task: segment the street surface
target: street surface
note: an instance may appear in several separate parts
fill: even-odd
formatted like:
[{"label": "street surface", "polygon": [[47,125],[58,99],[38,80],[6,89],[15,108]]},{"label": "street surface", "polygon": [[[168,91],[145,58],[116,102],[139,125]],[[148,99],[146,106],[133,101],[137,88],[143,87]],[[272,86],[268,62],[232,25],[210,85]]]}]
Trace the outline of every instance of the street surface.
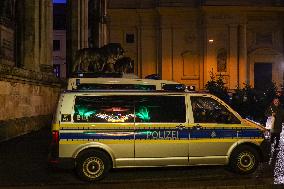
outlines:
[{"label": "street surface", "polygon": [[284,157],[284,144],[282,139],[280,144],[282,148],[278,151],[274,151],[274,157],[271,162],[260,166],[258,170],[251,175],[240,176],[230,172],[223,166],[217,166],[166,168],[150,168],[120,169],[112,170],[104,180],[93,184],[83,182],[78,179],[72,170],[62,170],[53,171],[47,168],[47,157],[50,140],[50,136],[49,129],[46,128],[36,132],[4,142],[0,143],[0,188],[60,188],[76,188],[80,189],[86,188],[101,189],[114,188],[118,189],[135,188],[160,188],[172,189],[195,188],[232,188],[236,189],[251,188],[284,188],[284,171],[283,167]]}]

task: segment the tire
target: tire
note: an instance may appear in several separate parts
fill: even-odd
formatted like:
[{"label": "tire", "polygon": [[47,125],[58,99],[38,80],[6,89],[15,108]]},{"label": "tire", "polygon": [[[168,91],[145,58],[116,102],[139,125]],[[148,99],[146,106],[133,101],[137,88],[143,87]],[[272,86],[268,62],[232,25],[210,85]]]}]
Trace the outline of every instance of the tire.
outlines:
[{"label": "tire", "polygon": [[76,171],[79,177],[84,180],[90,182],[92,182],[100,180],[104,178],[110,169],[111,165],[111,161],[108,155],[105,153],[101,151],[95,150],[97,151],[90,151],[84,152],[77,158],[77,162]]},{"label": "tire", "polygon": [[259,154],[255,148],[245,145],[243,145],[234,150],[231,156],[229,166],[230,164],[230,168],[235,172],[239,174],[249,174],[254,172],[257,168],[259,164],[260,160]]}]

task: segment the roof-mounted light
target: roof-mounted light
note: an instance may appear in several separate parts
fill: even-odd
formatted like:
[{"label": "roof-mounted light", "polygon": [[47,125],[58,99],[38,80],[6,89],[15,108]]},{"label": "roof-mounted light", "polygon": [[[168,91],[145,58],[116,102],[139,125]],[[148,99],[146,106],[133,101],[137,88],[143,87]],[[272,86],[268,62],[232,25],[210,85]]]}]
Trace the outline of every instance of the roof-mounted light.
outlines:
[{"label": "roof-mounted light", "polygon": [[188,86],[187,85],[187,90],[190,91],[195,91],[196,87],[192,85]]},{"label": "roof-mounted light", "polygon": [[180,91],[178,92],[182,91],[185,91],[187,89],[186,85],[182,84],[165,84],[161,87],[166,91],[176,91],[174,92]]}]

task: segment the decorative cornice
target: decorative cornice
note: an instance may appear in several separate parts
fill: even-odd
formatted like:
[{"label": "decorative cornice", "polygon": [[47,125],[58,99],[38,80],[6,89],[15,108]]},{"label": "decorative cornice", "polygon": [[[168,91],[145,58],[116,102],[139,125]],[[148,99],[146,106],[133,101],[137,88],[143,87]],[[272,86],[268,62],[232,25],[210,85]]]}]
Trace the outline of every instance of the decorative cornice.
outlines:
[{"label": "decorative cornice", "polygon": [[15,67],[13,66],[2,64],[0,64],[0,80],[4,80],[28,83],[32,83],[44,85],[49,85],[57,87],[63,86],[65,83],[66,82],[56,77],[51,73],[38,72]]}]

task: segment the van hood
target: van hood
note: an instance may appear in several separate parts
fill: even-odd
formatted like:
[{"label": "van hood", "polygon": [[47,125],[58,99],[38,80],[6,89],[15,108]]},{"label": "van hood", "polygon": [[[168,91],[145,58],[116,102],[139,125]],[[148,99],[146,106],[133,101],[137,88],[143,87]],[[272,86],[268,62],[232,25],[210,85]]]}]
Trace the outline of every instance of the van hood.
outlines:
[{"label": "van hood", "polygon": [[260,124],[260,123],[250,119],[246,118],[247,119],[242,119],[242,122],[247,125],[249,125],[253,127],[257,128],[263,131],[265,131],[266,130],[264,125]]}]

